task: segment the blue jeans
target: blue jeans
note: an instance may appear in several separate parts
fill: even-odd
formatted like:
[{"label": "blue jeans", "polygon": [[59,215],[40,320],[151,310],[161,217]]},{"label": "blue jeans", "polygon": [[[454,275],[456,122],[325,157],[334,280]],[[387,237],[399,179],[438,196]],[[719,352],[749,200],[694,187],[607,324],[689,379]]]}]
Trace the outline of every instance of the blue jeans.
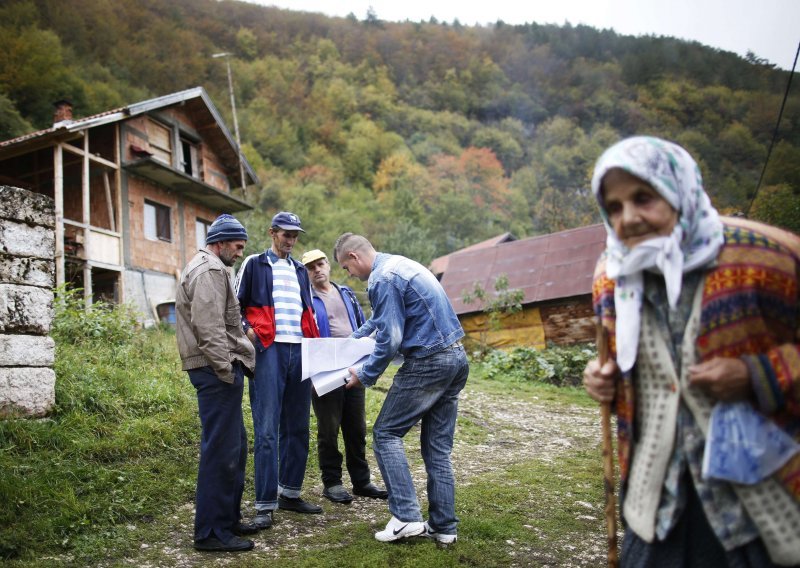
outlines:
[{"label": "blue jeans", "polygon": [[373,444],[376,458],[389,493],[389,508],[392,515],[404,522],[423,521],[405,453],[402,439],[413,426],[421,421],[421,450],[428,477],[427,488],[429,508],[429,524],[433,530],[446,534],[455,534],[458,521],[455,512],[455,481],[450,458],[453,444],[459,393],[465,386],[469,372],[468,362],[463,348],[459,343],[424,358],[407,358],[397,373],[373,428]]},{"label": "blue jeans", "polygon": [[247,440],[242,411],[242,399],[244,383],[243,368],[238,362],[234,367],[234,383],[230,384],[220,380],[210,366],[189,370],[188,374],[197,394],[199,415],[201,423],[201,441],[196,493],[196,508],[194,533],[195,541],[214,536],[226,543],[233,535],[232,529],[240,520],[240,504],[243,491],[247,456]]},{"label": "blue jeans", "polygon": [[299,497],[305,473],[309,447],[309,430],[311,395],[311,380],[301,381],[301,344],[275,343],[263,350],[257,349],[255,377],[248,382],[255,437],[255,478],[256,510],[276,510],[278,494],[288,497]]}]

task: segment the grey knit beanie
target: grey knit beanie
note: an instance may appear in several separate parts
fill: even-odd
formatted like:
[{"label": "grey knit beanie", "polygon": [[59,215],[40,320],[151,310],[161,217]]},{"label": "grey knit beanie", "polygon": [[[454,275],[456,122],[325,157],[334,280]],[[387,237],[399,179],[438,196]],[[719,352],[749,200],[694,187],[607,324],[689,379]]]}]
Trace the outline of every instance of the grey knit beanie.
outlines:
[{"label": "grey knit beanie", "polygon": [[248,240],[247,232],[244,227],[236,218],[229,214],[221,214],[212,224],[209,228],[206,239],[206,244],[210,244],[223,241]]}]

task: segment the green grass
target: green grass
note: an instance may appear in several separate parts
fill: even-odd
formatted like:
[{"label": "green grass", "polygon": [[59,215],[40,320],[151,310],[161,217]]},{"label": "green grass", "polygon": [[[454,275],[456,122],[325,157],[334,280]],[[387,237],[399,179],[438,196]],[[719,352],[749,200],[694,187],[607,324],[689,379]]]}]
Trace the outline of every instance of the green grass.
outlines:
[{"label": "green grass", "polygon": [[177,362],[173,339],[161,332],[142,333],[123,346],[58,344],[56,366],[56,407],[51,417],[43,420],[0,420],[0,503],[0,558],[33,559],[42,554],[96,547],[99,540],[105,548],[127,536],[119,529],[127,524],[144,522],[163,514],[171,503],[192,498],[199,422],[193,395]]},{"label": "green grass", "polygon": [[[197,463],[199,428],[194,390],[180,366],[173,333],[163,328],[119,336],[113,328],[106,336],[102,326],[90,326],[92,337],[76,335],[75,326],[63,326],[68,335],[56,333],[56,408],[49,418],[41,420],[0,420],[0,558],[10,566],[119,566],[135,564],[174,565],[174,556],[164,557],[165,544],[182,549],[191,566],[209,563],[213,557],[198,557],[191,549],[192,504]],[[301,534],[278,538],[279,527],[258,537],[268,548],[267,552],[235,555],[236,566],[262,566],[273,559],[293,566],[458,566],[557,565],[571,562],[573,549],[604,530],[596,510],[587,517],[585,503],[602,503],[602,473],[597,448],[579,448],[556,462],[534,459],[518,461],[506,471],[490,473],[457,488],[460,539],[456,546],[441,550],[422,538],[393,545],[378,544],[371,536],[389,517],[384,502],[369,503],[369,520],[355,518],[352,509],[326,504],[326,515],[296,520],[299,532],[316,523],[312,536]],[[593,404],[580,389],[484,378],[480,365],[474,365],[468,386],[469,390],[563,408],[588,407]],[[459,416],[457,440],[468,447],[487,443],[493,427],[466,413]],[[305,486],[311,500],[319,502],[319,478],[315,445],[315,421],[312,414],[311,448]],[[390,382],[391,372],[367,393],[367,419],[370,432]],[[409,461],[419,465],[418,441],[410,434],[407,438]],[[253,459],[250,455],[245,499],[252,499]],[[252,441],[252,423],[245,393],[245,421]],[[180,544],[169,542],[177,534]]]}]

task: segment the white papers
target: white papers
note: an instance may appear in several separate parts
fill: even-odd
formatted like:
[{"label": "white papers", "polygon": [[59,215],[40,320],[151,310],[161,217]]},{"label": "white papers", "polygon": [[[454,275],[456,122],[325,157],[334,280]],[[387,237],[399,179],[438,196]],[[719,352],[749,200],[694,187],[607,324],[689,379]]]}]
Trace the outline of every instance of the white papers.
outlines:
[{"label": "white papers", "polygon": [[344,386],[350,378],[349,368],[363,365],[375,348],[375,341],[370,336],[357,339],[349,338],[303,338],[301,343],[302,375],[303,380],[310,378],[318,395],[321,396],[339,387]]}]

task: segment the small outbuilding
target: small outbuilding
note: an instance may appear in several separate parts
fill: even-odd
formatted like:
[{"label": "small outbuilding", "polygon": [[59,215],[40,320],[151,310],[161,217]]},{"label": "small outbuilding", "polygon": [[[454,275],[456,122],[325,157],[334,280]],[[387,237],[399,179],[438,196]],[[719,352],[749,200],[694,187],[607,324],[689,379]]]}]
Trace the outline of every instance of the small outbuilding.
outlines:
[{"label": "small outbuilding", "polygon": [[[591,288],[595,264],[605,247],[606,233],[602,223],[546,235],[516,240],[501,239],[495,245],[464,249],[448,255],[446,267],[440,280],[469,338],[482,344],[497,348],[524,346],[543,348],[549,344],[568,345],[592,341],[595,337],[594,317],[591,300]],[[496,279],[503,274],[508,278],[508,288],[523,291],[522,312],[502,317],[499,329],[493,328],[480,303],[464,303],[464,294],[473,291],[476,282],[489,294],[494,292]]]}]

